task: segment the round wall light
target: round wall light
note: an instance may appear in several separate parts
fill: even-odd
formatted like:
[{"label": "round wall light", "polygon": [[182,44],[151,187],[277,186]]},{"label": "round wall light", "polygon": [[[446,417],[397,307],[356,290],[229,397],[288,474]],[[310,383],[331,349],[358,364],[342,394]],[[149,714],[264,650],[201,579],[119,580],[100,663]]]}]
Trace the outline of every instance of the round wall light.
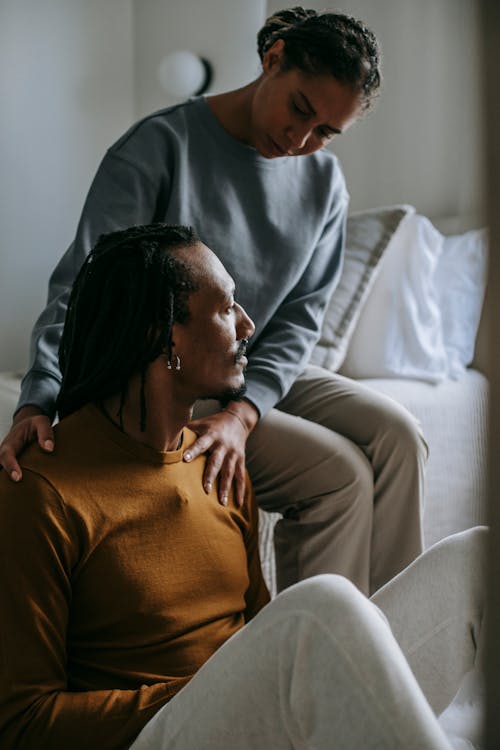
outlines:
[{"label": "round wall light", "polygon": [[180,50],[172,53],[163,58],[159,65],[157,73],[159,81],[163,89],[169,96],[182,99],[201,94],[207,90],[211,82],[213,73],[212,67],[207,60],[187,50]]}]

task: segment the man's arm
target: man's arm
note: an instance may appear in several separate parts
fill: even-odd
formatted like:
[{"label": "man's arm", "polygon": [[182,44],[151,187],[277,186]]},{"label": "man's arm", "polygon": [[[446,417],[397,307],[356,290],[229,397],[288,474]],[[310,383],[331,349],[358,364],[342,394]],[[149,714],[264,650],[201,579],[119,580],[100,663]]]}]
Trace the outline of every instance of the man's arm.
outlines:
[{"label": "man's arm", "polygon": [[66,641],[72,592],[71,572],[78,563],[78,540],[83,532],[68,515],[58,494],[43,478],[26,469],[22,484],[13,484],[0,472],[0,555],[2,574],[0,582],[0,746],[5,750],[38,750],[41,746],[57,750],[87,750],[91,748],[118,750],[128,748],[148,720],[186,683],[188,678],[175,679],[170,682],[142,686],[136,690],[106,690],[79,692],[68,689]]},{"label": "man's arm", "polygon": [[248,518],[248,527],[245,537],[249,582],[249,587],[245,595],[246,606],[245,617],[246,622],[253,618],[270,600],[269,593],[263,577],[259,551],[259,512],[250,480],[247,473],[246,477],[244,510]]}]

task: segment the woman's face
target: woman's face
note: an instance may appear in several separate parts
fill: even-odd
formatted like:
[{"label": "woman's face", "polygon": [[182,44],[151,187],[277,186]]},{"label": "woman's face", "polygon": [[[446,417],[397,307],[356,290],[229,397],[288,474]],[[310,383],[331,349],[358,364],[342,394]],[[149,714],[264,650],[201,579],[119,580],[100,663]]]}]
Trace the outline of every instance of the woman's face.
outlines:
[{"label": "woman's face", "polygon": [[266,53],[263,60],[263,73],[256,86],[252,101],[250,138],[252,146],[262,155],[269,158],[310,154],[327,145],[335,135],[345,131],[361,114],[361,103],[359,94],[329,75],[321,76],[308,75],[297,69],[282,71],[282,64],[284,43],[279,39]]}]

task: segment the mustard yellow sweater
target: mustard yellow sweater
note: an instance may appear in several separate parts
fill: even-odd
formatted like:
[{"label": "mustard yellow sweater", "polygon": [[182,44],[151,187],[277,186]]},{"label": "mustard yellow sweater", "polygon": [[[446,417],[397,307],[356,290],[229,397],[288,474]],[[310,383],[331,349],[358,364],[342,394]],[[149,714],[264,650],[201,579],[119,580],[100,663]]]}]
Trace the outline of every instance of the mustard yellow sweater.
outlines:
[{"label": "mustard yellow sweater", "polygon": [[15,485],[0,471],[0,747],[4,750],[73,750],[95,748],[100,750],[128,748],[147,721],[194,675],[203,663],[269,600],[258,557],[258,512],[248,481],[245,507],[238,509],[231,498],[227,508],[219,504],[215,489],[207,497],[201,486],[205,457],[188,464],[182,461],[182,451],[196,439],[193,433],[184,429],[182,450],[161,453],[128,438],[91,404],[61,422],[56,428],[56,450],[47,456],[33,445],[22,457],[23,481]]}]

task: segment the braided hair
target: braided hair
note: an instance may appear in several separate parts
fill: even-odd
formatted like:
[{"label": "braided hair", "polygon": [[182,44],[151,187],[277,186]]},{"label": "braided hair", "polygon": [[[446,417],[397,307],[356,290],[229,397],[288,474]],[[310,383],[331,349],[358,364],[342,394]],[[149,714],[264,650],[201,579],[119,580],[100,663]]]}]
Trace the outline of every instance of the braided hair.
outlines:
[{"label": "braided hair", "polygon": [[144,389],[146,369],[165,349],[170,360],[172,353],[172,328],[175,323],[185,323],[189,318],[188,297],[198,287],[193,270],[169,251],[176,248],[192,246],[200,240],[191,227],[156,223],[127,229],[102,235],[80,269],[72,289],[59,351],[59,362],[62,375],[62,384],[56,406],[60,417],[65,417],[91,401],[99,402],[115,394],[120,393],[119,419],[123,429],[122,412],[126,400],[128,381],[133,374],[141,373],[141,430],[145,430],[146,412]]},{"label": "braided hair", "polygon": [[279,39],[284,40],[284,69],[296,68],[308,74],[317,75],[331,74],[338,82],[350,86],[361,93],[363,110],[367,111],[371,107],[381,85],[381,51],[375,35],[361,22],[350,16],[335,12],[319,12],[299,6],[279,11],[269,17],[257,36],[258,53],[261,60],[268,49]]}]

